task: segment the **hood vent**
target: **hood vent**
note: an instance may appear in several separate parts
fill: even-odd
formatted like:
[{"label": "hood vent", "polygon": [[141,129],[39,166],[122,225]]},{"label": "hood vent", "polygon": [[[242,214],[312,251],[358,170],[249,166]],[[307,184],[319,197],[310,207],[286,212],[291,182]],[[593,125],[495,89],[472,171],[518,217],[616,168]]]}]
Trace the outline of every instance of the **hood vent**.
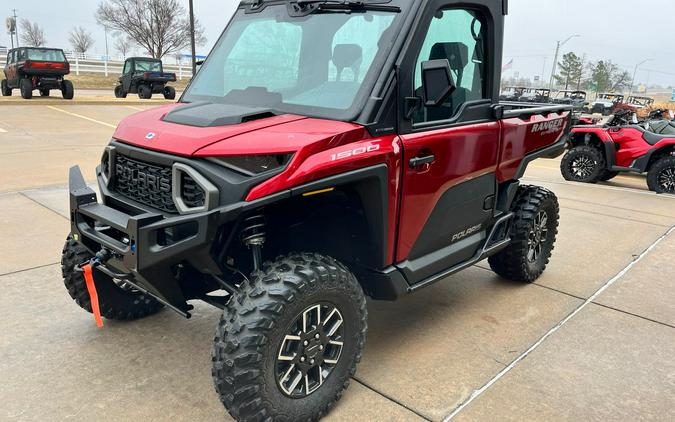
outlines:
[{"label": "hood vent", "polygon": [[202,102],[195,102],[178,107],[164,116],[162,120],[167,122],[196,127],[212,127],[232,125],[273,117],[276,115],[272,110],[265,108],[237,105]]}]

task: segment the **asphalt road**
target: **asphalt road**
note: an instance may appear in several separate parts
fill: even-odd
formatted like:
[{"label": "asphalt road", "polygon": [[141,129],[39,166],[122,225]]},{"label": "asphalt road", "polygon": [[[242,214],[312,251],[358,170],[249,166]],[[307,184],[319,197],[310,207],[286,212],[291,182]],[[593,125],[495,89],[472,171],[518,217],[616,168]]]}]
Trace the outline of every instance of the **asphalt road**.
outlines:
[{"label": "asphalt road", "polygon": [[[329,416],[328,420],[454,420],[463,421],[507,420],[624,421],[634,420],[675,421],[675,232],[675,196],[659,196],[647,191],[644,176],[622,176],[601,185],[572,184],[561,179],[558,160],[537,160],[530,166],[525,182],[551,188],[561,201],[560,233],[548,271],[533,285],[524,285],[501,280],[483,263],[395,303],[369,302],[369,332],[364,358],[346,395]],[[0,106],[0,127],[0,301],[0,421],[104,421],[135,420],[216,421],[229,419],[213,391],[210,375],[210,348],[219,310],[198,303],[194,317],[188,321],[169,311],[132,323],[108,322],[98,331],[91,316],[78,308],[65,291],[59,273],[60,248],[68,231],[66,179],[68,166],[79,163],[89,180],[118,120],[145,107],[134,105],[58,105]]]}]

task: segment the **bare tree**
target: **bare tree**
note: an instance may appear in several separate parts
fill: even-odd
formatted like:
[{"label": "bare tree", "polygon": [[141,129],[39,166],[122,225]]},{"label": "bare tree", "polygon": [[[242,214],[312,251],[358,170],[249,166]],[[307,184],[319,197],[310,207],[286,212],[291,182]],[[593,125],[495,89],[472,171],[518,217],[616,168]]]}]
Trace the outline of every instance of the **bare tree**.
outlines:
[{"label": "bare tree", "polygon": [[[190,25],[185,8],[176,0],[103,0],[97,9],[96,18],[99,23],[112,29],[123,33],[149,53],[153,58],[161,58],[166,55],[187,48],[190,44]],[[205,44],[204,29],[199,23],[195,21],[195,36],[197,45]]]},{"label": "bare tree", "polygon": [[41,47],[45,46],[46,42],[44,31],[37,23],[31,23],[28,19],[23,19],[20,24],[21,28],[20,38],[24,44],[29,46],[36,47]]},{"label": "bare tree", "polygon": [[135,42],[128,37],[123,35],[116,38],[114,43],[114,47],[117,52],[121,55],[126,58],[128,54],[133,50]]},{"label": "bare tree", "polygon": [[85,53],[92,47],[94,43],[94,39],[91,33],[84,28],[80,26],[72,29],[69,33],[69,41],[75,52],[80,53]]}]

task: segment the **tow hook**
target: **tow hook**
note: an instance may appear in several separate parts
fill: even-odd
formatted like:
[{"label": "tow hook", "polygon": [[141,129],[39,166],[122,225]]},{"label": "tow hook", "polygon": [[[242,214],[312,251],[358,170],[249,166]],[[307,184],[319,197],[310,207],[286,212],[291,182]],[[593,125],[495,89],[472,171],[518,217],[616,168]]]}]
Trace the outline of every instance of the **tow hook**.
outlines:
[{"label": "tow hook", "polygon": [[83,273],[88,293],[90,297],[91,306],[97,327],[102,329],[103,323],[100,311],[99,302],[93,275],[93,269],[110,259],[110,252],[103,247],[96,255],[89,260],[79,265],[75,270]]}]

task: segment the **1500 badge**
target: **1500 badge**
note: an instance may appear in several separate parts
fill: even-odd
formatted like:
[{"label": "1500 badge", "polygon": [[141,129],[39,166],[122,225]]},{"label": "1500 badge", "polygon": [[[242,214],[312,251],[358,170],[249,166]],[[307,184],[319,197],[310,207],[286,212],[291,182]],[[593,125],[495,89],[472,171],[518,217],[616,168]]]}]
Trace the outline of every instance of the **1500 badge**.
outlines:
[{"label": "1500 badge", "polygon": [[347,151],[345,151],[335,154],[331,154],[331,160],[334,161],[344,159],[363,154],[380,150],[380,145],[374,144],[376,145],[371,145],[366,147],[362,147]]}]

